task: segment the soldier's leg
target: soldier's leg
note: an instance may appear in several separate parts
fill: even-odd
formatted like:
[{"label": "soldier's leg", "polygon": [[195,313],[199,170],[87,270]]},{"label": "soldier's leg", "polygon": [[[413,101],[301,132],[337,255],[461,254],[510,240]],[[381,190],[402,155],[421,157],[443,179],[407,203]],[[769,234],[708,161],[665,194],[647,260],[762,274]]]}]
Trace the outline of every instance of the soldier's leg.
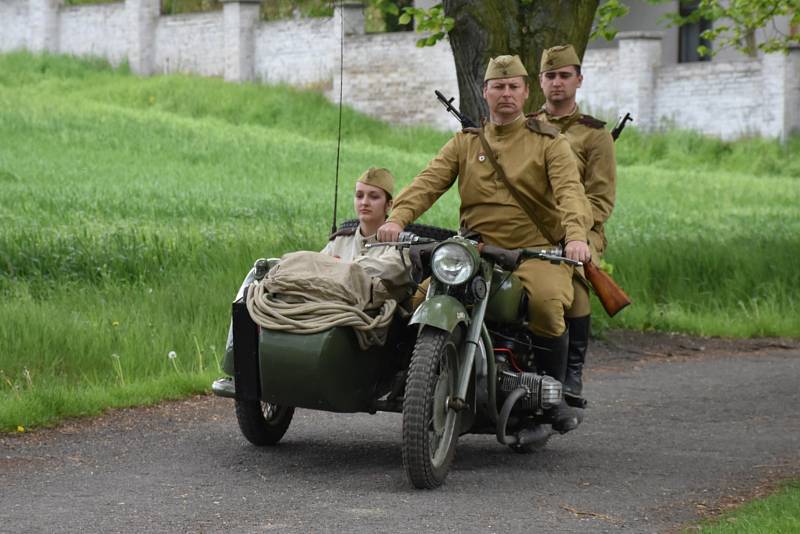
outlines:
[{"label": "soldier's leg", "polygon": [[[528,319],[530,328],[534,335],[534,355],[538,370],[564,383],[565,378],[567,358],[568,335],[564,318],[564,310],[571,305],[573,297],[572,277],[573,271],[571,267],[564,265],[556,265],[540,260],[529,260],[520,265],[516,272],[529,295]],[[563,402],[547,412],[554,430],[564,433],[577,427],[581,420],[580,412],[568,406]]]},{"label": "soldier's leg", "polygon": [[564,385],[565,396],[569,404],[582,407],[584,403],[581,397],[582,393],[582,373],[587,352],[591,325],[591,306],[588,288],[585,281],[577,274],[573,278],[574,299],[571,308],[566,311],[566,318],[569,334],[567,369]]}]

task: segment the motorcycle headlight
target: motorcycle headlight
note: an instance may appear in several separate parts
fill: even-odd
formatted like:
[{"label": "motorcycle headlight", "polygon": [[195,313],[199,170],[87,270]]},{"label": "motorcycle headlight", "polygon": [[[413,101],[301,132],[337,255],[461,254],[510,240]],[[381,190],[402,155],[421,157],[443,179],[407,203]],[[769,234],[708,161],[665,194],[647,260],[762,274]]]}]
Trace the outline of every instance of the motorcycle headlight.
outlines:
[{"label": "motorcycle headlight", "polygon": [[451,285],[458,285],[463,283],[470,279],[475,273],[477,266],[475,259],[465,247],[456,243],[444,243],[434,251],[431,264],[433,273],[437,279],[446,284]]}]

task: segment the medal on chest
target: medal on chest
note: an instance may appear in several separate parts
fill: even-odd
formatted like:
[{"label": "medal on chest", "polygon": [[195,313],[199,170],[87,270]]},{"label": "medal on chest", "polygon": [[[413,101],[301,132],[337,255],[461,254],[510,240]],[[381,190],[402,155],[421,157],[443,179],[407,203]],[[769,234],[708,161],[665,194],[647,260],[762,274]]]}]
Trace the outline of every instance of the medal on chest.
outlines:
[{"label": "medal on chest", "polygon": [[486,160],[486,155],[482,152],[480,152],[478,156],[478,161],[482,163],[483,162]]}]

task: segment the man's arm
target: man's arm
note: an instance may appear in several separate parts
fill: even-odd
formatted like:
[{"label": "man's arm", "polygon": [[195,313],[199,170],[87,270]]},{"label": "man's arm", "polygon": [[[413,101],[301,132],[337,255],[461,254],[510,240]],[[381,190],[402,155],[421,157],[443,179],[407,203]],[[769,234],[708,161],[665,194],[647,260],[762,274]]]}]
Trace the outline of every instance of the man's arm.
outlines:
[{"label": "man's arm", "polygon": [[574,156],[566,139],[561,135],[547,147],[545,153],[548,177],[552,188],[556,204],[559,211],[566,234],[565,241],[568,243],[572,241],[581,241],[586,242],[588,238],[588,231],[591,227],[591,215],[587,210],[588,205],[582,185],[580,181]]},{"label": "man's arm", "polygon": [[419,218],[440,196],[450,188],[459,172],[458,149],[459,137],[457,136],[448,141],[426,168],[417,175],[409,185],[402,190],[395,200],[388,222],[393,222],[403,227]]},{"label": "man's arm", "polygon": [[616,172],[615,151],[612,136],[605,130],[597,130],[590,141],[584,179],[586,194],[592,207],[593,225],[606,223],[611,214],[615,205],[616,187]]}]

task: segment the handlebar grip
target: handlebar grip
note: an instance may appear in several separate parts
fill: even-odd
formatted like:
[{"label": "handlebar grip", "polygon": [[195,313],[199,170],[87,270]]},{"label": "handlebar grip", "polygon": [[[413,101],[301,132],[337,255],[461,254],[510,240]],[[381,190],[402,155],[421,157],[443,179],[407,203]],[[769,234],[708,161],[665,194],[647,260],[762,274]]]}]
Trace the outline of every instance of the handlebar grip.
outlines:
[{"label": "handlebar grip", "polygon": [[480,250],[481,255],[489,257],[498,265],[504,269],[509,270],[514,270],[520,262],[521,256],[521,252],[518,250],[510,250],[495,246],[483,244]]}]

